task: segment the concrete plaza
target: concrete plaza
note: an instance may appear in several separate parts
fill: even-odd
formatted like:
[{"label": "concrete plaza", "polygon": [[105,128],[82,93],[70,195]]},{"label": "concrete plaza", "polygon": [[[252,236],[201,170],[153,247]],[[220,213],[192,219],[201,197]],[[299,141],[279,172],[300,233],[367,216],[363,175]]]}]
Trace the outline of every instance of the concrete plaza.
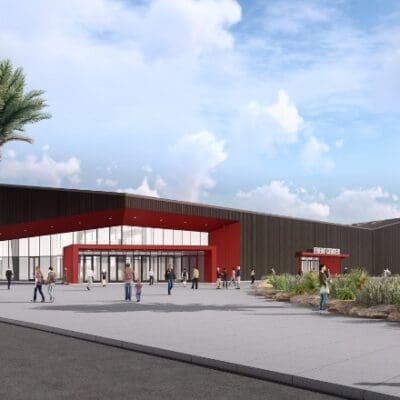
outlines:
[{"label": "concrete plaza", "polygon": [[364,398],[379,398],[378,393],[400,397],[400,357],[399,324],[375,320],[356,319],[334,314],[322,315],[313,310],[284,303],[278,303],[254,296],[248,283],[243,283],[241,290],[217,290],[211,284],[201,284],[198,291],[176,285],[171,296],[167,295],[166,285],[144,286],[142,302],[124,302],[123,284],[111,284],[104,288],[95,284],[90,292],[82,285],[56,285],[56,301],[52,303],[31,303],[33,285],[14,285],[9,292],[4,284],[0,288],[0,317],[39,324],[178,352],[296,376],[306,382],[307,378],[374,392]]}]

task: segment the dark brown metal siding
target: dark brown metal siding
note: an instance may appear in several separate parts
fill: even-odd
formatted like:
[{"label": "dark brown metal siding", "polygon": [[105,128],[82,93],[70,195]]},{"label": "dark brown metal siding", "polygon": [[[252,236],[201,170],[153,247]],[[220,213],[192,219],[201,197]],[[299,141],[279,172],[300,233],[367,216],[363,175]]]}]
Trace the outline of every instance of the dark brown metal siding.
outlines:
[{"label": "dark brown metal siding", "polygon": [[377,275],[382,273],[385,268],[389,268],[394,273],[400,274],[400,224],[399,224],[375,230],[374,235],[374,273]]},{"label": "dark brown metal siding", "polygon": [[159,199],[148,198],[123,194],[59,189],[38,188],[0,185],[0,225],[71,215],[116,208],[136,208],[226,219],[241,222],[241,261],[243,278],[248,280],[250,267],[255,266],[258,278],[265,274],[272,266],[278,271],[297,272],[295,252],[299,250],[306,250],[315,246],[340,248],[342,252],[350,254],[350,259],[344,261],[343,265],[364,267],[373,274],[388,266],[399,273],[400,249],[398,245],[400,237],[400,225],[375,231],[354,227],[261,214],[237,210]]},{"label": "dark brown metal siding", "polygon": [[67,216],[86,213],[108,209],[119,208],[123,208],[125,196],[122,194],[110,194],[99,192],[75,191],[69,190],[38,188],[4,186],[0,185],[0,225],[5,224],[12,224],[29,221],[33,221],[60,216]]}]

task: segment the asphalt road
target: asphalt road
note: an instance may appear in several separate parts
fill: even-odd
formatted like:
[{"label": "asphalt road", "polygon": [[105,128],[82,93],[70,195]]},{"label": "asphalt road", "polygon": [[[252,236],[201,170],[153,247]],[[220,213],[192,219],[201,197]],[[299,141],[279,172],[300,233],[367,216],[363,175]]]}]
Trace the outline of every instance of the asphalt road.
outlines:
[{"label": "asphalt road", "polygon": [[264,399],[331,400],[339,398],[245,377],[120,349],[6,324],[0,323],[0,399],[7,400],[28,399],[32,400],[59,399],[109,399],[181,399]]}]

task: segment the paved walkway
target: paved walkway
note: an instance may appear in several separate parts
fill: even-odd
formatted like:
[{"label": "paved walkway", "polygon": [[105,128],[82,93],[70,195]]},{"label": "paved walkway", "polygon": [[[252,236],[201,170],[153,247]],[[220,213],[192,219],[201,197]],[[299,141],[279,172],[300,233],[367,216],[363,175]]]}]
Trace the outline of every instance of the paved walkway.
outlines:
[{"label": "paved walkway", "polygon": [[33,287],[26,285],[17,285],[8,292],[4,286],[0,286],[0,317],[16,319],[136,343],[299,376],[389,394],[400,397],[400,355],[399,324],[374,320],[356,319],[333,314],[321,315],[312,310],[283,303],[277,303],[253,296],[248,284],[243,284],[242,289],[217,290],[210,285],[203,284],[198,291],[176,285],[171,296],[166,295],[166,285],[150,286],[145,285],[142,304],[123,302],[123,285],[115,284],[106,287],[94,286],[90,292],[82,285],[56,286],[56,303],[30,303]]}]

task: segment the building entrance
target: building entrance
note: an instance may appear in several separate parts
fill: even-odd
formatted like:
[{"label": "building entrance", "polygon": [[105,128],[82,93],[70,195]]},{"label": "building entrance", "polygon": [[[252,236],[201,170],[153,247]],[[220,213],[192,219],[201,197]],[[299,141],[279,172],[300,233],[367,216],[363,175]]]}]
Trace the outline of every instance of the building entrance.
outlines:
[{"label": "building entrance", "polygon": [[87,270],[92,269],[94,273],[94,282],[100,282],[102,272],[105,271],[109,282],[122,282],[124,278],[124,273],[125,265],[129,263],[133,268],[135,275],[135,279],[139,279],[143,281],[149,281],[149,271],[152,270],[156,281],[165,281],[165,273],[168,267],[173,267],[177,280],[181,279],[184,268],[188,271],[190,279],[194,267],[197,266],[200,272],[200,279],[204,281],[204,251],[173,251],[169,252],[161,251],[109,251],[83,250],[79,252],[79,281],[84,282],[87,278]]}]

